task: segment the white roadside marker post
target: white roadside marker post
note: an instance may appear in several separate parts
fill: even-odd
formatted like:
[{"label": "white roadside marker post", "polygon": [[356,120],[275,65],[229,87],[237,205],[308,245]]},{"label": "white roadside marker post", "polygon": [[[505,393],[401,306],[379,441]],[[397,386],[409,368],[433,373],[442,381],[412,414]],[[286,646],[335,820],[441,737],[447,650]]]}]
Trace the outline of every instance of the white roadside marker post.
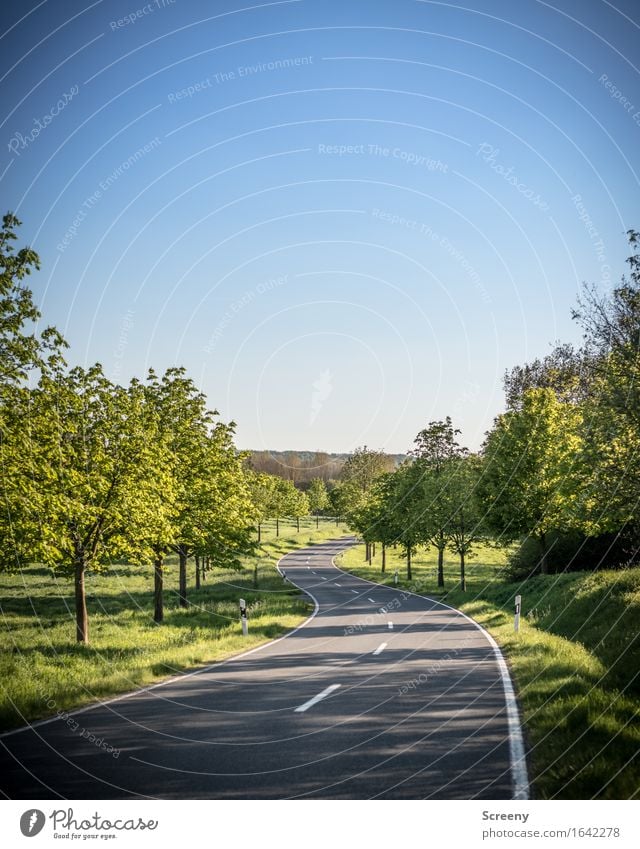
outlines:
[{"label": "white roadside marker post", "polygon": [[394,585],[398,586],[398,570],[396,570],[394,574]]},{"label": "white roadside marker post", "polygon": [[517,595],[515,598],[515,606],[514,627],[514,631],[517,632],[519,631],[520,620],[521,606],[521,595]]},{"label": "white roadside marker post", "polygon": [[240,599],[239,602],[242,630],[243,636],[247,637],[248,631],[247,610],[246,606],[246,602],[244,599]]}]

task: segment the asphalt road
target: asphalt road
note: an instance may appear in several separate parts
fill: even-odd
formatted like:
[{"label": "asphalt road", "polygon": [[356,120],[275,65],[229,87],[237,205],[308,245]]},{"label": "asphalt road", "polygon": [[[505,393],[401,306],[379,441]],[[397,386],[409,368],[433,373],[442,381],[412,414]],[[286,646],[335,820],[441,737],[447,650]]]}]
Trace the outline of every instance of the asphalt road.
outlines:
[{"label": "asphalt road", "polygon": [[515,762],[522,753],[517,717],[505,691],[503,664],[486,634],[464,616],[439,603],[349,576],[332,565],[332,558],[351,542],[344,539],[288,554],[279,564],[289,580],[313,596],[317,612],[303,627],[261,649],[146,690],[0,737],[0,788],[5,797],[18,799],[199,798],[403,798],[414,799],[527,798],[526,772]]}]

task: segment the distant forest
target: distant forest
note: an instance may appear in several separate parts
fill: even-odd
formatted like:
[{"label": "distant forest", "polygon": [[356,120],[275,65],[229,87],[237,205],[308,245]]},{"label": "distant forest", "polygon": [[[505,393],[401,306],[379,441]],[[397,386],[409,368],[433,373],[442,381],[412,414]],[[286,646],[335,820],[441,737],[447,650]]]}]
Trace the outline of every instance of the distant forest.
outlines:
[{"label": "distant forest", "polygon": [[[319,478],[329,485],[338,480],[343,466],[350,454],[344,453],[330,453],[318,451],[277,451],[261,450],[259,451],[250,451],[249,466],[256,471],[276,475],[291,481],[302,490],[306,489],[313,478]],[[406,454],[390,454],[385,456],[388,461],[388,471],[392,471],[406,459]]]}]

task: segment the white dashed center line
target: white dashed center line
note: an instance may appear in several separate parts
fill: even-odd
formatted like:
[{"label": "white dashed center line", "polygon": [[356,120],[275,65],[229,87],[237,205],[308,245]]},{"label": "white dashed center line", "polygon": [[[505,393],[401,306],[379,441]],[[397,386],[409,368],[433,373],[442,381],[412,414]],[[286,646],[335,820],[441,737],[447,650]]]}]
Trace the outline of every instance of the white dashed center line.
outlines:
[{"label": "white dashed center line", "polygon": [[294,712],[304,712],[329,695],[341,686],[340,684],[333,684],[303,704],[296,708]]},{"label": "white dashed center line", "polygon": [[387,644],[388,643],[383,643],[374,650],[373,655],[378,655],[386,648]]}]

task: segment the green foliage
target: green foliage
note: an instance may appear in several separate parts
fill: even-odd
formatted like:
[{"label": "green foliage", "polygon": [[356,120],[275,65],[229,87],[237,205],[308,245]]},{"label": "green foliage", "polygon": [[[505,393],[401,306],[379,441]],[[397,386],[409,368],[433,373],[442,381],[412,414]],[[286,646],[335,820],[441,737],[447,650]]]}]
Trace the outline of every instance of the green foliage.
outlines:
[{"label": "green foliage", "polygon": [[541,569],[546,569],[546,534],[555,529],[570,527],[574,524],[578,495],[575,480],[574,459],[581,446],[581,411],[574,405],[561,402],[550,388],[525,390],[519,410],[508,411],[497,418],[494,428],[488,435],[483,448],[484,467],[478,486],[479,496],[485,508],[487,525],[502,539],[512,541],[526,535],[536,535],[541,543]]},{"label": "green foliage", "polygon": [[246,474],[247,483],[252,500],[256,521],[259,523],[263,522],[273,514],[271,513],[276,481],[276,476],[264,473],[260,473],[249,470]]},{"label": "green foliage", "polygon": [[291,481],[279,478],[275,478],[270,504],[270,517],[278,519],[288,516],[304,515],[300,512],[303,508],[303,503],[300,497],[301,493],[297,490],[295,486]]},{"label": "green foliage", "polygon": [[32,395],[26,447],[29,457],[34,500],[32,518],[40,527],[40,543],[32,553],[34,558],[55,568],[61,566],[73,569],[78,562],[93,568],[119,557],[143,559],[150,554],[144,543],[147,530],[157,524],[159,506],[158,491],[149,487],[151,473],[162,474],[154,443],[155,418],[145,402],[144,391],[135,381],[128,389],[109,383],[98,365],[86,370],[78,368],[43,377]]},{"label": "green foliage", "polygon": [[471,553],[473,544],[485,534],[481,510],[475,493],[480,472],[480,460],[459,446],[451,420],[448,416],[444,421],[433,421],[417,435],[411,461],[407,460],[395,472],[377,477],[364,492],[344,484],[339,496],[349,501],[345,511],[351,525],[368,544],[379,542],[384,546],[399,544],[407,561],[407,575],[411,578],[411,559],[421,545],[434,545],[439,551],[439,585],[443,585],[443,556],[448,545],[460,555],[460,583],[465,586],[465,557]]},{"label": "green foliage", "polygon": [[[580,570],[596,570],[611,562],[627,565],[631,558],[630,540],[622,534],[605,534],[595,537],[588,537],[579,530],[561,531],[553,530],[546,536],[548,573],[557,573]],[[509,555],[505,575],[508,580],[518,580],[530,577],[538,571],[540,560],[539,542],[535,538],[526,537]]]},{"label": "green foliage", "polygon": [[338,511],[338,515],[348,515],[356,511],[364,505],[368,495],[376,480],[393,467],[393,459],[381,452],[364,447],[355,449],[354,453],[349,456],[343,465],[340,476],[341,485],[334,497]]},{"label": "green foliage", "polygon": [[326,484],[321,478],[313,478],[306,493],[308,499],[310,512],[315,515],[319,514],[329,506],[329,499]]},{"label": "green foliage", "polygon": [[[88,643],[88,619],[84,584],[86,573],[122,557],[143,564],[154,561],[156,621],[162,621],[162,573],[164,556],[173,548],[180,556],[180,600],[186,605],[186,561],[196,551],[214,560],[217,566],[237,566],[240,555],[253,549],[252,528],[256,512],[244,466],[246,457],[237,452],[233,443],[234,424],[221,424],[183,368],[171,368],[159,379],[152,370],[145,386],[134,379],[127,388],[109,382],[99,366],[67,369],[60,353],[64,343],[52,328],[38,338],[29,330],[39,317],[30,291],[22,286],[22,279],[40,264],[37,255],[28,248],[13,252],[17,219],[7,214],[0,237],[0,461],[3,473],[3,511],[0,517],[0,568],[17,569],[31,559],[74,574],[77,640]],[[297,493],[292,511],[306,510],[306,500]],[[25,379],[36,368],[40,377],[31,389]]]},{"label": "green foliage", "polygon": [[52,363],[58,362],[64,343],[59,333],[54,328],[48,328],[38,338],[34,326],[41,316],[34,303],[31,290],[23,284],[24,279],[35,269],[40,269],[39,257],[30,247],[24,247],[16,252],[12,243],[17,240],[16,230],[22,224],[14,215],[8,213],[3,216],[0,232],[0,392],[4,397],[0,399],[6,404],[6,390],[23,384],[30,370],[36,368],[45,368],[50,357]]}]

